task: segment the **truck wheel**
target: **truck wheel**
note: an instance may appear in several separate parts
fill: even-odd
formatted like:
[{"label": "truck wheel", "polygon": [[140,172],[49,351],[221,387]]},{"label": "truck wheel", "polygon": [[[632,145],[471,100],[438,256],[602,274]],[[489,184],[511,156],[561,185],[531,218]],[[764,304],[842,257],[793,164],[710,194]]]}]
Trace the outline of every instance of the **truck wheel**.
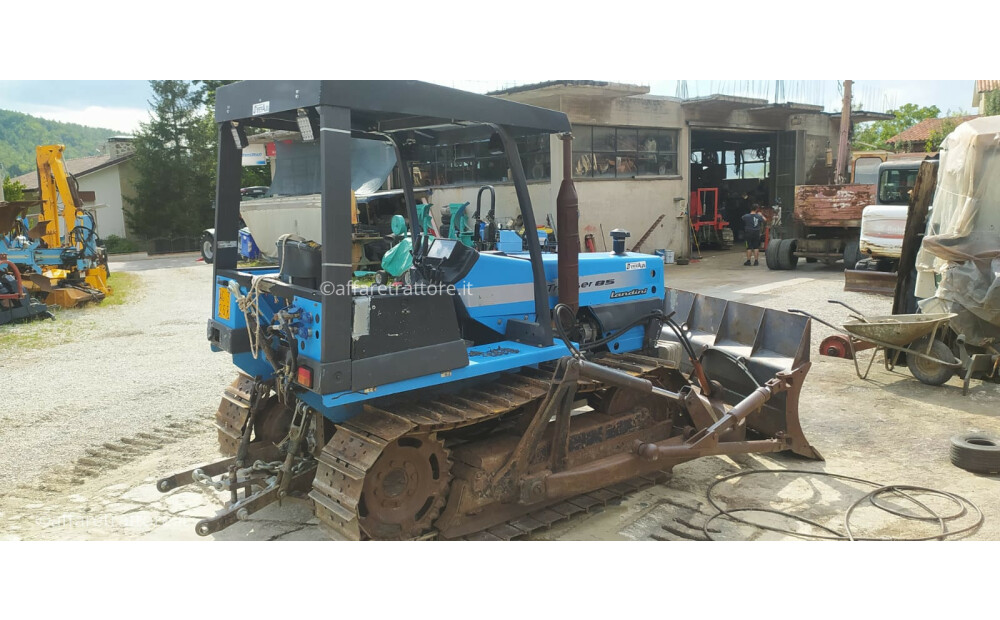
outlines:
[{"label": "truck wheel", "polygon": [[862,257],[859,247],[859,241],[849,241],[845,246],[843,253],[844,270],[853,270]]},{"label": "truck wheel", "polygon": [[1000,473],[1000,440],[978,433],[962,435],[957,435],[951,438],[950,457],[952,464],[967,471],[979,473]]},{"label": "truck wheel", "polygon": [[203,259],[206,264],[212,264],[214,260],[214,254],[215,244],[214,235],[208,232],[205,232],[202,237],[201,242],[201,254]]},{"label": "truck wheel", "polygon": [[[948,381],[954,374],[954,369],[923,358],[907,354],[907,366],[913,376],[923,383],[928,385],[939,386]],[[935,338],[928,355],[943,360],[950,360],[954,358],[951,349],[943,342]],[[914,350],[924,352],[928,343],[926,337],[911,345]]]},{"label": "truck wheel", "polygon": [[778,258],[778,254],[782,239],[771,239],[765,250],[765,256],[766,266],[771,270],[782,270]]},{"label": "truck wheel", "polygon": [[785,270],[790,270],[795,269],[798,261],[798,257],[794,255],[796,244],[796,239],[782,239],[778,248],[778,260],[779,268]]}]

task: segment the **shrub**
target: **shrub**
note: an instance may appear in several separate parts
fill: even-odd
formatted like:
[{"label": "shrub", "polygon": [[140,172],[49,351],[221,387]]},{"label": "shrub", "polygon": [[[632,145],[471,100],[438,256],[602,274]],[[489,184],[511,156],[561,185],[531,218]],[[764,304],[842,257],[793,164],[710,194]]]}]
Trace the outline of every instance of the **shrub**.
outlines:
[{"label": "shrub", "polygon": [[105,248],[108,254],[121,254],[141,251],[141,247],[133,240],[124,238],[112,234],[104,239]]}]

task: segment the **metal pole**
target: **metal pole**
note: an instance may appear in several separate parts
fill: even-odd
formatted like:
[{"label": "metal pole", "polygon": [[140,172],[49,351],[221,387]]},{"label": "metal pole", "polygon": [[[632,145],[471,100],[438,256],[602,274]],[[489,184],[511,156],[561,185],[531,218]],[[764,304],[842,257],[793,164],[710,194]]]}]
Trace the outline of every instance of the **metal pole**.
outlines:
[{"label": "metal pole", "polygon": [[852,80],[844,80],[844,96],[843,100],[840,124],[840,135],[838,148],[837,165],[836,183],[843,184],[848,182],[848,160],[850,157],[849,136],[851,123],[851,94]]},{"label": "metal pole", "polygon": [[556,201],[558,236],[558,296],[559,302],[570,306],[575,314],[579,308],[579,203],[572,177],[572,134],[568,133],[561,135],[563,149],[563,177]]}]

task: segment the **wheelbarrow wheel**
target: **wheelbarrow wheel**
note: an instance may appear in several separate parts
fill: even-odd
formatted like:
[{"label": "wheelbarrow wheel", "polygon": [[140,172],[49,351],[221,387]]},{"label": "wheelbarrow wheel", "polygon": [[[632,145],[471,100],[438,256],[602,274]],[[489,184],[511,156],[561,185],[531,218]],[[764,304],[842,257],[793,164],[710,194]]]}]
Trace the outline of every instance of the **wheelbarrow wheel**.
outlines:
[{"label": "wheelbarrow wheel", "polygon": [[[915,355],[907,355],[907,366],[913,376],[923,383],[929,385],[938,386],[943,384],[949,380],[955,372],[953,368],[938,363]],[[927,355],[938,359],[947,360],[954,357],[949,347],[942,341],[935,339]],[[927,351],[927,339],[923,338],[911,346],[913,350],[921,352]]]}]

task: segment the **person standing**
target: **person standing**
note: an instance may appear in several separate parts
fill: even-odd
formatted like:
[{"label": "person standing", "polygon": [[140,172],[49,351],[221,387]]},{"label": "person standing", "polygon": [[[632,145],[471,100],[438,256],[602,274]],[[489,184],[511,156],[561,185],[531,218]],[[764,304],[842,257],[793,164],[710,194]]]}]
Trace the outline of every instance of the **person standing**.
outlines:
[{"label": "person standing", "polygon": [[755,203],[752,208],[751,212],[742,216],[743,229],[743,234],[746,245],[746,260],[743,266],[751,266],[751,256],[755,267],[759,264],[759,251],[765,223],[765,219],[761,212],[760,205]]}]

